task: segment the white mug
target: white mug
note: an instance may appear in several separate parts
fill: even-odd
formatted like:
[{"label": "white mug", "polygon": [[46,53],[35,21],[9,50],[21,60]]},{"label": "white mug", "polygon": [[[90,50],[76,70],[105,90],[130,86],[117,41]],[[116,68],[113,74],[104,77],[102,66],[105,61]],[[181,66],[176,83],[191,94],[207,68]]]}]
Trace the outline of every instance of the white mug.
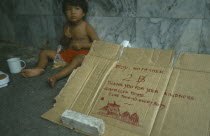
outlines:
[{"label": "white mug", "polygon": [[[26,63],[22,60],[20,60],[20,58],[11,58],[7,60],[7,61],[9,68],[10,72],[13,73],[19,73],[24,67],[25,69]],[[22,68],[21,63],[21,61],[24,65]]]}]

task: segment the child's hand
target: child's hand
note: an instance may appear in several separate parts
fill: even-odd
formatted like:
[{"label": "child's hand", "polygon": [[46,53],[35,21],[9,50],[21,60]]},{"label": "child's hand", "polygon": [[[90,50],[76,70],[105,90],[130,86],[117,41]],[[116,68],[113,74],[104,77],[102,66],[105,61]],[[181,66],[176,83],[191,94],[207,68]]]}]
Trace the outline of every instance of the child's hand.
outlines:
[{"label": "child's hand", "polygon": [[70,31],[70,27],[69,26],[65,26],[64,31],[64,35],[69,38],[71,38],[72,37]]}]

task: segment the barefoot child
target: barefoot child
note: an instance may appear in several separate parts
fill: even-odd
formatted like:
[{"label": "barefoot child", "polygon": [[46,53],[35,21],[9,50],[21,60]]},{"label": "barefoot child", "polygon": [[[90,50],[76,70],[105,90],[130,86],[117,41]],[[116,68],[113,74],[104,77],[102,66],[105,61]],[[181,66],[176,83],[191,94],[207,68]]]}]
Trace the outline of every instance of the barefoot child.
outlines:
[{"label": "barefoot child", "polygon": [[[85,55],[87,55],[90,48],[94,40],[99,40],[98,36],[97,35],[92,26],[85,21],[84,22],[84,18],[86,14],[88,9],[87,2],[84,0],[64,0],[63,3],[63,11],[68,21],[64,26],[64,29],[62,37],[60,42],[61,44],[62,45],[67,47],[68,48],[59,52],[65,62],[67,62],[67,66],[59,72],[53,75],[48,78],[51,88],[55,87],[56,81],[65,77],[69,76],[75,68],[79,67],[84,59]],[[48,59],[52,60],[55,56],[56,55],[56,51],[52,50],[43,50],[40,54],[37,66],[31,69],[22,69],[21,74],[25,77],[32,77],[37,76],[45,72],[45,69],[48,63]]]}]

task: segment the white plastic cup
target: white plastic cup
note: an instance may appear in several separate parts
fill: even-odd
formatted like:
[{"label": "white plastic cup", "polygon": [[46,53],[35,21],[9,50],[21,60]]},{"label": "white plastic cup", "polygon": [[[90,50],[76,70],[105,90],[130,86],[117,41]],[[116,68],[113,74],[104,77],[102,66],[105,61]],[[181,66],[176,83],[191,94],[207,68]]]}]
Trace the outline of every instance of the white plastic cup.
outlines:
[{"label": "white plastic cup", "polygon": [[[22,69],[25,68],[26,64],[23,60],[20,60],[20,58],[11,58],[7,60],[8,65],[9,67],[10,73],[17,73],[21,72]],[[21,61],[24,65],[22,68],[21,63]]]}]

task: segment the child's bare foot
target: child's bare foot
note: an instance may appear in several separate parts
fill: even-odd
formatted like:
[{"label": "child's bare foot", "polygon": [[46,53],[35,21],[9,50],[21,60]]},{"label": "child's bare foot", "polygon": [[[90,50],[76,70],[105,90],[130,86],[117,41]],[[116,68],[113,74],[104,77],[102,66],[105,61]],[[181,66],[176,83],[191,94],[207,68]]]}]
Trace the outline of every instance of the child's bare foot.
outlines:
[{"label": "child's bare foot", "polygon": [[53,88],[54,88],[57,81],[57,80],[56,76],[52,76],[48,78],[49,83],[52,89]]},{"label": "child's bare foot", "polygon": [[43,74],[45,70],[41,68],[33,68],[31,69],[23,69],[21,72],[22,76],[27,77],[25,78],[37,76],[42,74],[42,72]]}]

